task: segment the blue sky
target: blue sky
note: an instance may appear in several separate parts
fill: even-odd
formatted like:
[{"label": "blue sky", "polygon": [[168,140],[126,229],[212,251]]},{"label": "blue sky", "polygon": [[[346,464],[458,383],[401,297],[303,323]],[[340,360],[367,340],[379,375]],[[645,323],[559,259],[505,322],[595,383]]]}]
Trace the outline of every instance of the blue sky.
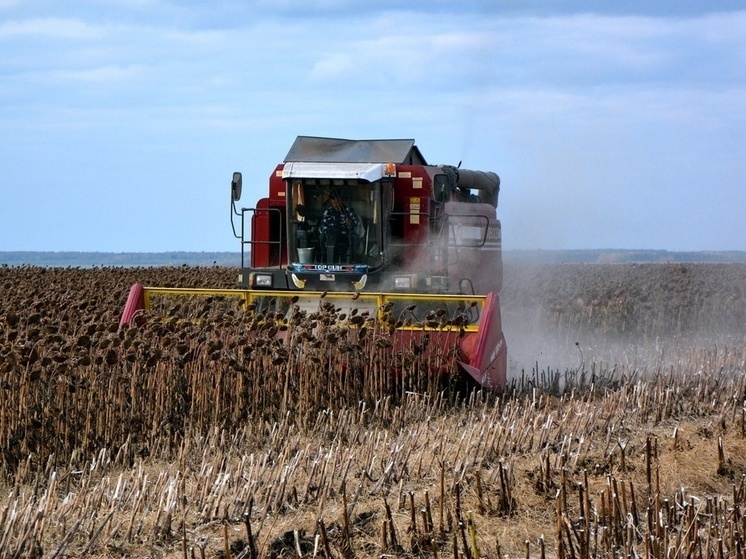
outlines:
[{"label": "blue sky", "polygon": [[0,243],[0,250],[149,252],[239,250],[230,227],[229,182],[234,170],[244,172],[243,206],[251,206],[266,192],[268,177],[299,134],[351,138],[413,138],[428,161],[497,172],[502,180],[499,209],[506,249],[619,248],[685,250],[746,250],[746,8],[734,1],[533,1],[269,0],[208,2],[147,0],[0,1]]}]

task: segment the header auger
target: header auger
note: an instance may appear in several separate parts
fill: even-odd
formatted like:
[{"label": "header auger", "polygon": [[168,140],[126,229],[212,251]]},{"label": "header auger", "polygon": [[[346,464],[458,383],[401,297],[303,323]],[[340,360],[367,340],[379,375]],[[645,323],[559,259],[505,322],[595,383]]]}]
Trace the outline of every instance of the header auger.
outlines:
[{"label": "header auger", "polygon": [[[499,297],[502,281],[501,224],[496,215],[500,182],[496,173],[466,170],[456,166],[428,165],[413,140],[351,140],[298,136],[287,155],[270,176],[268,194],[253,207],[236,207],[242,192],[242,173],[234,173],[231,185],[231,221],[234,234],[241,242],[241,258],[237,289],[225,290],[133,287],[120,323],[130,323],[141,309],[152,311],[152,297],[199,296],[232,301],[247,313],[269,313],[280,321],[315,316],[323,305],[333,305],[340,326],[347,328],[351,336],[375,322],[378,332],[388,332],[392,349],[411,347],[430,346],[440,357],[427,360],[431,374],[442,375],[461,370],[487,390],[504,391],[506,382],[507,350],[501,324]],[[277,336],[283,340],[288,328],[278,328]]]}]

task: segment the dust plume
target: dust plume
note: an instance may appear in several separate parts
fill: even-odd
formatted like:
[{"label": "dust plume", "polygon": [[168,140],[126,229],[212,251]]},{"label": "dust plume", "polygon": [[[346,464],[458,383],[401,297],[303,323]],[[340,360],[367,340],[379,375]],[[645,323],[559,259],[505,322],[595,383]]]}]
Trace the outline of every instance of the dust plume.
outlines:
[{"label": "dust plume", "polygon": [[732,348],[746,339],[746,264],[505,264],[505,284],[501,294],[503,325],[509,349],[509,380],[534,369],[575,370],[601,364],[611,367],[621,365],[636,368],[664,366],[698,348]]}]

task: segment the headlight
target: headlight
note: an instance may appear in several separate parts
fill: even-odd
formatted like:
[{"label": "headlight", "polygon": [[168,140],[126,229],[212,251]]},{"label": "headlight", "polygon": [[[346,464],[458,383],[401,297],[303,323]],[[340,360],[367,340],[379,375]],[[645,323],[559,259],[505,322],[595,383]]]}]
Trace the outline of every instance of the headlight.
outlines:
[{"label": "headlight", "polygon": [[448,291],[448,277],[444,276],[434,276],[426,278],[425,282],[428,287],[435,290]]},{"label": "headlight", "polygon": [[411,289],[413,285],[414,276],[398,276],[394,278],[394,289]]},{"label": "headlight", "polygon": [[273,283],[271,274],[254,274],[252,278],[252,287],[272,287]]}]

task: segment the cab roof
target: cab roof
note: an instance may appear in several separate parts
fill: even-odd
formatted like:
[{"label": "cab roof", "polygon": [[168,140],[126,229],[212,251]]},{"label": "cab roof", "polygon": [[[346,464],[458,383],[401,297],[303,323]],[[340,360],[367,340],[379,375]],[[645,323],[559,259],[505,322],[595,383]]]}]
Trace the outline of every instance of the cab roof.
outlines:
[{"label": "cab roof", "polygon": [[348,163],[391,163],[407,165],[428,165],[413,139],[354,140],[305,136],[298,136],[290,149],[284,161],[289,162]]}]

